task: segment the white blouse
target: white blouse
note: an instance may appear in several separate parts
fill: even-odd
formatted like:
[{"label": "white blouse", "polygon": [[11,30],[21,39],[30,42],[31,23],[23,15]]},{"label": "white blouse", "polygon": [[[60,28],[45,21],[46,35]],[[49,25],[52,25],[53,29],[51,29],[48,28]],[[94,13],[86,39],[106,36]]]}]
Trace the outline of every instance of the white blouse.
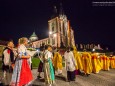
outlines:
[{"label": "white blouse", "polygon": [[26,57],[27,53],[27,49],[22,43],[18,48],[18,56],[21,58],[22,55],[25,55]]},{"label": "white blouse", "polygon": [[[28,53],[26,46],[25,48],[25,45],[21,44],[18,48],[18,55],[21,59],[22,55],[23,55],[27,56],[31,54]],[[31,64],[32,63],[31,58],[30,56],[29,60]]]},{"label": "white blouse", "polygon": [[6,65],[10,65],[10,54],[8,53],[8,49],[6,49],[6,51],[5,49],[3,53],[4,55],[4,64]]},{"label": "white blouse", "polygon": [[69,51],[71,52],[65,52],[64,55],[65,62],[66,66],[66,70],[69,71],[74,71],[76,68],[76,64],[75,59],[73,53],[74,52]]},{"label": "white blouse", "polygon": [[51,52],[47,50],[45,50],[44,55],[45,55],[45,59],[50,59],[48,58],[52,59],[53,58],[53,54]]}]

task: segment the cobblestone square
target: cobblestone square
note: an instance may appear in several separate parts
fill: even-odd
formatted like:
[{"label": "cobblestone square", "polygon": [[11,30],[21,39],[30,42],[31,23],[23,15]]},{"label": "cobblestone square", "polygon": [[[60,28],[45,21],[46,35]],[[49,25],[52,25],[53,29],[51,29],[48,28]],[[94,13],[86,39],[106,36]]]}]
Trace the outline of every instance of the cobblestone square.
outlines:
[{"label": "cobblestone square", "polygon": [[[68,82],[65,81],[66,73],[64,69],[63,73],[63,77],[61,77],[57,76],[56,79],[56,86],[115,86],[115,69],[111,69],[108,71],[102,71],[102,70],[97,74],[91,73],[91,75],[87,77],[88,76],[84,76],[78,75],[76,77],[76,81]],[[44,80],[41,80],[37,79],[37,70],[35,69],[33,69],[33,75],[35,80],[33,82],[33,86],[44,86]]]}]

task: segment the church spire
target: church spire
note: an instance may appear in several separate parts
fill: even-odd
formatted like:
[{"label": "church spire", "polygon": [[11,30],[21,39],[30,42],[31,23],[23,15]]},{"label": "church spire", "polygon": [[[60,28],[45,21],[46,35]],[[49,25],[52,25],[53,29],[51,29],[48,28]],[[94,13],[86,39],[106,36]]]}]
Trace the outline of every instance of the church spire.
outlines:
[{"label": "church spire", "polygon": [[60,19],[64,19],[67,20],[67,17],[64,12],[63,8],[62,3],[60,3],[60,7],[59,16]]},{"label": "church spire", "polygon": [[58,15],[57,14],[57,8],[58,7],[54,6],[54,14]]},{"label": "church spire", "polygon": [[63,7],[61,2],[60,4],[60,8],[59,15],[64,15],[64,12]]},{"label": "church spire", "polygon": [[53,15],[50,17],[53,18],[57,17],[57,8],[58,7],[54,6],[53,11]]}]

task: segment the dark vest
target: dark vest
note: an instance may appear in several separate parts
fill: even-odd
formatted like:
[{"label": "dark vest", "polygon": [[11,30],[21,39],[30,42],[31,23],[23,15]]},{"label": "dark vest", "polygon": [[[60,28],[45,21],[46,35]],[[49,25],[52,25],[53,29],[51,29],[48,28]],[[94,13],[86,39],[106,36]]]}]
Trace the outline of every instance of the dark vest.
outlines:
[{"label": "dark vest", "polygon": [[[10,48],[6,47],[3,51],[4,52],[7,48],[10,52],[10,60],[13,64],[14,62],[14,54],[12,50]],[[2,69],[3,71],[9,69],[9,65],[4,65],[4,53],[2,53]]]}]

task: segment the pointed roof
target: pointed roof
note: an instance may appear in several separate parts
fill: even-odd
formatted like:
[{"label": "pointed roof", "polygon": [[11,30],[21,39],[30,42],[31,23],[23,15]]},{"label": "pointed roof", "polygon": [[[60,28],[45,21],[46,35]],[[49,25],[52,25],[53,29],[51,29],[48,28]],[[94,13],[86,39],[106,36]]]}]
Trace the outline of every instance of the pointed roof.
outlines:
[{"label": "pointed roof", "polygon": [[63,7],[61,2],[60,4],[60,8],[59,15],[64,15],[64,12]]},{"label": "pointed roof", "polygon": [[58,7],[54,6],[53,11],[53,16],[52,14],[51,19],[57,17],[58,16],[57,12],[57,8]]},{"label": "pointed roof", "polygon": [[57,8],[58,7],[54,6],[54,14],[57,14]]},{"label": "pointed roof", "polygon": [[67,16],[65,15],[64,10],[62,4],[63,3],[60,3],[60,7],[59,14],[60,19],[62,19],[67,20]]}]

